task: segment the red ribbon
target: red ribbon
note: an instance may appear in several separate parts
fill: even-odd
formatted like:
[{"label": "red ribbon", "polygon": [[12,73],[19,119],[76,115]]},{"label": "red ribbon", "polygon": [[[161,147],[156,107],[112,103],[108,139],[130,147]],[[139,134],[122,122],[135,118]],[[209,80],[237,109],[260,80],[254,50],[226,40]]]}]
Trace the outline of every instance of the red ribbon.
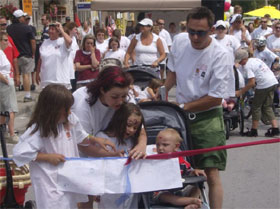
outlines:
[{"label": "red ribbon", "polygon": [[[157,160],[166,159],[181,157],[192,156],[201,154],[220,150],[236,148],[243,147],[259,145],[265,144],[278,143],[280,142],[280,138],[275,138],[277,139],[263,140],[251,142],[234,144],[228,145],[220,146],[209,148],[200,149],[192,150],[177,152],[162,154],[156,154],[147,156],[146,159],[159,159]],[[130,157],[125,164],[125,165],[129,164],[132,160]]]},{"label": "red ribbon", "polygon": [[146,159],[167,159],[174,158],[182,156],[190,156],[202,154],[208,152],[216,151],[220,150],[236,148],[241,147],[253,146],[257,145],[274,143],[278,143],[280,142],[280,138],[275,139],[265,140],[251,142],[234,144],[230,145],[219,146],[215,147],[209,148],[200,149],[192,150],[177,152],[163,154],[159,154],[151,155],[147,156]]}]

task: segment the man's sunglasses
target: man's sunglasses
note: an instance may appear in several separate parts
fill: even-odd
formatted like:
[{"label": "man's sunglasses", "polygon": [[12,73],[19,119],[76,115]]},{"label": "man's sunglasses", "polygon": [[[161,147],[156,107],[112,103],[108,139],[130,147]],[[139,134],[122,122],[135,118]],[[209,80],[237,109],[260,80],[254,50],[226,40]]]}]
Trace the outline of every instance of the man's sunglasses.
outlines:
[{"label": "man's sunglasses", "polygon": [[6,26],[7,24],[6,23],[2,23],[1,25],[0,23],[0,26]]},{"label": "man's sunglasses", "polygon": [[202,37],[206,35],[208,35],[206,34],[210,31],[209,30],[205,31],[201,30],[197,31],[192,29],[187,29],[187,32],[190,33],[188,34],[192,36],[197,35],[197,36]]},{"label": "man's sunglasses", "polygon": [[216,26],[216,30],[225,30],[226,28],[222,26],[218,26],[217,28]]}]

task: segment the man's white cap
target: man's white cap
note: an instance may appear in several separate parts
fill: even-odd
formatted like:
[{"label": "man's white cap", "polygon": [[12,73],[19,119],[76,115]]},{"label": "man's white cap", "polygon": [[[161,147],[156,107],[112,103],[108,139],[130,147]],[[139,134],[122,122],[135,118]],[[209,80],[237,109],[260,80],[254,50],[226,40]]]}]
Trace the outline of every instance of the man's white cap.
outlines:
[{"label": "man's white cap", "polygon": [[227,28],[225,21],[222,20],[218,20],[214,26],[216,28],[220,26],[224,26],[222,27]]},{"label": "man's white cap", "polygon": [[232,17],[230,19],[230,24],[234,23],[236,20],[241,20],[242,19],[242,15],[240,14],[236,14],[232,15]]},{"label": "man's white cap", "polygon": [[26,14],[28,13],[24,13],[22,10],[19,9],[15,11],[14,10],[13,14],[16,18],[20,18],[20,17],[28,15]]},{"label": "man's white cap", "polygon": [[152,20],[148,18],[145,18],[139,22],[140,25],[145,26],[153,26],[153,21]]}]

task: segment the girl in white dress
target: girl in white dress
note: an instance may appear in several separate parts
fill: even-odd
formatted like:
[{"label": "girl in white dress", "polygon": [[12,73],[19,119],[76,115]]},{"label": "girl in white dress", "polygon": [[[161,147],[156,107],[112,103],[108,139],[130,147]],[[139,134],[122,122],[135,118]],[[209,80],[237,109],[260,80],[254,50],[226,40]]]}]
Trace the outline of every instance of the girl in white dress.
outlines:
[{"label": "girl in white dress", "polygon": [[[122,156],[126,155],[138,142],[138,138],[140,134],[144,121],[143,116],[138,106],[132,103],[126,103],[121,106],[114,114],[106,129],[104,131],[100,132],[95,136],[109,139],[113,143],[114,143],[116,147],[116,151]],[[100,197],[100,203],[98,209],[125,208],[138,208],[138,196],[135,194],[128,194],[127,198],[123,201],[118,202],[123,194],[105,194]]]},{"label": "girl in white dress", "polygon": [[107,144],[115,150],[113,143],[97,137],[89,136],[84,130],[75,114],[71,113],[70,109],[74,101],[72,94],[64,86],[56,84],[52,84],[44,88],[40,95],[34,112],[27,126],[27,129],[20,139],[19,143],[13,148],[13,161],[19,166],[29,163],[32,185],[34,189],[37,207],[41,209],[57,208],[64,209],[77,208],[77,202],[84,202],[88,200],[86,195],[61,191],[57,190],[58,174],[59,165],[64,162],[66,157],[79,157],[78,146],[87,146],[91,143],[99,143],[102,149],[106,149]]}]

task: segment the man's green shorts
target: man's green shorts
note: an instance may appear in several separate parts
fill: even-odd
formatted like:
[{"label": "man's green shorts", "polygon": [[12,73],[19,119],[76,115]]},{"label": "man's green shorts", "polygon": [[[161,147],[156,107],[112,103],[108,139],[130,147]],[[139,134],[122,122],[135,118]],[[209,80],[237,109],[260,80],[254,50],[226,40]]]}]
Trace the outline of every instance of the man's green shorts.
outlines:
[{"label": "man's green shorts", "polygon": [[[190,124],[193,149],[198,149],[207,148],[225,145],[226,144],[226,140],[224,128],[223,115],[222,108],[216,108],[211,110],[199,113],[196,114],[196,118],[194,120],[190,120]],[[227,153],[225,149],[220,151],[210,152],[203,154],[194,156],[194,161],[196,169],[197,168],[203,169],[208,168],[217,168],[220,170],[225,170],[227,157]]]}]

